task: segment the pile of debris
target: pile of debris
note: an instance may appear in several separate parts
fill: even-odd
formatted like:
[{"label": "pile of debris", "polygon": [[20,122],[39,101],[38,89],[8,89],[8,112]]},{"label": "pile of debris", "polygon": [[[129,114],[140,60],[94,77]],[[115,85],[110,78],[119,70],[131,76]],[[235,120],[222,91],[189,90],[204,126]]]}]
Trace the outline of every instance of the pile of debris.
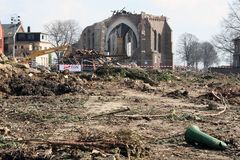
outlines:
[{"label": "pile of debris", "polygon": [[[80,130],[80,135],[79,139],[75,141],[59,140],[42,140],[38,139],[22,140],[8,140],[0,137],[0,144],[6,149],[3,151],[0,150],[0,153],[3,159],[83,159],[125,159],[138,158],[136,159],[144,158],[148,154],[149,148],[143,143],[143,139],[138,133],[128,129],[121,129],[115,132],[111,133],[104,132],[94,129],[88,130]],[[15,143],[16,149],[12,150],[8,150],[8,148],[14,148],[13,146]]]},{"label": "pile of debris", "polygon": [[59,95],[68,93],[77,92],[81,90],[76,84],[76,82],[72,81],[67,81],[63,83],[58,83],[56,79],[54,80],[50,80],[44,77],[43,78],[35,77],[31,77],[28,75],[18,75],[11,78],[8,84],[9,85],[10,93],[11,95],[22,96],[38,95],[39,96],[48,96]]},{"label": "pile of debris", "polygon": [[94,50],[89,50],[85,49],[83,50],[76,50],[75,52],[75,56],[78,57],[82,57],[86,56],[87,57],[92,56],[93,57],[97,57],[104,56],[98,52]]},{"label": "pile of debris", "polygon": [[13,65],[7,64],[0,64],[0,92],[8,95],[25,96],[45,96],[60,95],[68,93],[81,92],[86,92],[82,89],[81,84],[82,86],[82,81],[78,76],[74,75],[68,75],[53,73],[47,73],[41,72],[38,70],[33,69],[29,68],[24,68],[24,65],[17,64]]},{"label": "pile of debris", "polygon": [[216,101],[220,101],[219,98],[216,97],[216,95],[220,95],[226,99],[227,99],[229,104],[234,105],[240,105],[240,87],[236,85],[224,84],[223,85],[216,87],[212,88],[211,91],[210,91],[205,94],[198,97],[198,98],[203,99],[213,100]]},{"label": "pile of debris", "polygon": [[15,75],[7,81],[6,80],[2,86],[1,85],[0,91],[5,93],[6,94],[20,96],[36,96],[34,95],[41,96],[45,96],[62,95],[62,94],[78,92],[83,91],[83,89],[78,85],[78,81],[75,81],[75,79],[66,80],[66,81],[62,83],[57,81],[61,80],[60,81],[64,80],[64,77],[60,78],[59,76],[54,77],[57,79],[48,79],[49,76],[40,77],[34,76],[30,74],[25,74],[21,75]]},{"label": "pile of debris", "polygon": [[63,57],[60,61],[64,64],[74,64],[91,65],[101,65],[112,62],[111,61],[111,58],[108,57],[94,50],[90,50],[85,49],[81,50],[77,50],[73,52],[68,56],[67,57]]}]

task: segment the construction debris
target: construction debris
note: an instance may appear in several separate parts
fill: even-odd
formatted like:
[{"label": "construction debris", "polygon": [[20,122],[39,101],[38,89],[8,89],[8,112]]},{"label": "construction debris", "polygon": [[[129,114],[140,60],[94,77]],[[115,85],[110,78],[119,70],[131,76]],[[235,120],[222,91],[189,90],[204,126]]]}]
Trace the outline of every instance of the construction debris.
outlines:
[{"label": "construction debris", "polygon": [[62,58],[60,61],[63,64],[81,64],[83,68],[83,70],[88,70],[92,71],[96,69],[96,67],[101,66],[105,64],[109,64],[113,62],[113,59],[108,56],[101,54],[98,52],[94,50],[88,50],[84,49],[86,50],[77,50],[73,52],[67,56]]}]

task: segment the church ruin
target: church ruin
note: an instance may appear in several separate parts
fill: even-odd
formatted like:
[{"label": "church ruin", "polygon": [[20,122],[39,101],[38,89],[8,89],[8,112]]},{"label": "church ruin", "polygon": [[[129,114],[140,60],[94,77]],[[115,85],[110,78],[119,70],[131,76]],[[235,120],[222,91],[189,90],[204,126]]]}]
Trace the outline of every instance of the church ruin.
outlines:
[{"label": "church ruin", "polygon": [[128,62],[134,62],[140,66],[147,67],[155,68],[159,68],[163,67],[172,68],[173,64],[172,44],[171,37],[171,29],[167,22],[167,18],[164,16],[155,16],[147,14],[143,12],[140,14],[134,14],[123,10],[119,11],[113,11],[113,15],[109,18],[100,22],[94,24],[85,28],[83,31],[78,45],[80,49],[93,49],[105,55],[122,56],[128,57]]}]

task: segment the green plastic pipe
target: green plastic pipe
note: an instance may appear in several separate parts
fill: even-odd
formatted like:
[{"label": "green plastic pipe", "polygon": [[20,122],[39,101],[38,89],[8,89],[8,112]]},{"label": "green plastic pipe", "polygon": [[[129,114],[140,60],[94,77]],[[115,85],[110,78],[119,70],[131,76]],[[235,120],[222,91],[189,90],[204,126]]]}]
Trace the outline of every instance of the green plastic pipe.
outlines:
[{"label": "green plastic pipe", "polygon": [[197,144],[203,147],[207,147],[213,149],[219,150],[223,150],[227,148],[227,144],[222,141],[219,140],[201,131],[200,131],[199,127],[195,125],[192,125],[188,127],[185,133],[185,139],[187,143],[192,144]]}]

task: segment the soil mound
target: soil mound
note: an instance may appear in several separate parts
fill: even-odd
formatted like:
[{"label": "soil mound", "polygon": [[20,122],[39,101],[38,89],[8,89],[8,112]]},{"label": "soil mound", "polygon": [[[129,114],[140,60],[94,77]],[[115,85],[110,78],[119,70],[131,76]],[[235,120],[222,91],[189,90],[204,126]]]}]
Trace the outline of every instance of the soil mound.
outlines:
[{"label": "soil mound", "polygon": [[82,89],[79,84],[77,86],[77,82],[72,79],[66,79],[58,77],[54,78],[50,78],[47,76],[39,77],[37,76],[31,77],[28,75],[23,74],[21,75],[15,75],[4,82],[2,84],[0,87],[0,91],[9,95],[22,96],[45,96],[62,95],[68,93],[72,93],[77,92],[82,90]]}]

